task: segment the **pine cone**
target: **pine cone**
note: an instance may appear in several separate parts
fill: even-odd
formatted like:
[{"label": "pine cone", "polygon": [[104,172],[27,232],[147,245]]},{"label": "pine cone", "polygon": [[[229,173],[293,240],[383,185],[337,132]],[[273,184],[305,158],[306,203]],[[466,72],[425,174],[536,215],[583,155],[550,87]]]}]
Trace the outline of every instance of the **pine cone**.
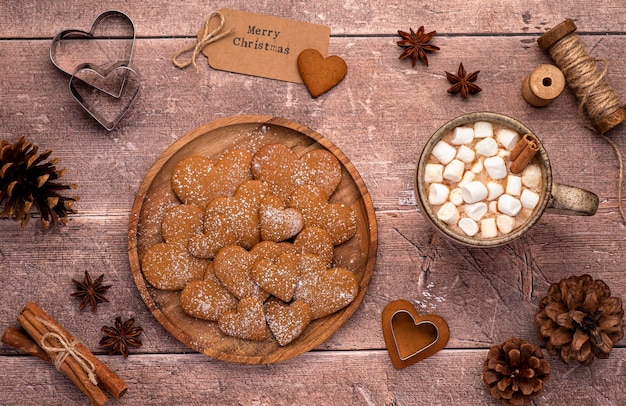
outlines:
[{"label": "pine cone", "polygon": [[54,182],[65,174],[65,169],[57,170],[55,166],[61,159],[56,159],[46,162],[52,152],[48,150],[38,155],[38,146],[28,142],[22,136],[13,144],[5,140],[0,141],[0,204],[6,200],[4,209],[0,214],[0,218],[9,218],[22,222],[23,227],[28,223],[32,205],[41,213],[41,222],[44,228],[48,228],[50,224],[65,223],[69,213],[76,213],[72,206],[79,198],[62,197],[58,192],[67,189],[75,189],[77,185]]},{"label": "pine cone", "polygon": [[621,299],[617,297],[611,297],[610,288],[601,280],[593,280],[591,275],[573,276],[551,285],[548,291],[548,295],[541,300],[535,320],[539,327],[539,335],[546,340],[546,350],[552,355],[558,354],[565,363],[576,360],[583,364],[589,364],[596,358],[607,358],[615,343],[622,339],[624,335],[623,319],[624,313]]},{"label": "pine cone", "polygon": [[500,400],[506,405],[517,405],[527,403],[533,398],[542,394],[544,382],[549,381],[550,371],[550,364],[543,356],[541,348],[516,337],[512,337],[500,345],[492,346],[483,364],[483,380],[493,397]]}]

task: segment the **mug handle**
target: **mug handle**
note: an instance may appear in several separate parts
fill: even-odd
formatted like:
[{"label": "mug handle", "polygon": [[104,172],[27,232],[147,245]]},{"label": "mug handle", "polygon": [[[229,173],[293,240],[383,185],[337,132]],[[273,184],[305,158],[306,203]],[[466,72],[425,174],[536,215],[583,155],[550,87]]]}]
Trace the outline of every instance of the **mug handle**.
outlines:
[{"label": "mug handle", "polygon": [[547,213],[565,215],[590,216],[595,214],[599,205],[599,197],[595,194],[589,191],[576,187],[557,183],[553,183],[550,199],[545,210]]}]

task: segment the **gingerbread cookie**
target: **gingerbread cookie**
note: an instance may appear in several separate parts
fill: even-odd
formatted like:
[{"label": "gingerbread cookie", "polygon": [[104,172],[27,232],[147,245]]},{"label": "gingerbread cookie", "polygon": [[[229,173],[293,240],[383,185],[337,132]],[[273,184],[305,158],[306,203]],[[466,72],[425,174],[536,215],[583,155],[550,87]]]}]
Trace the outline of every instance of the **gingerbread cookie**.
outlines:
[{"label": "gingerbread cookie", "polygon": [[171,178],[172,190],[183,203],[190,204],[203,208],[212,200],[217,197],[225,197],[232,196],[238,185],[245,180],[252,178],[250,170],[251,154],[242,150],[232,150],[223,154],[216,163],[205,157],[198,155],[192,155],[182,159],[174,167]]},{"label": "gingerbread cookie", "polygon": [[260,225],[261,239],[279,242],[287,240],[297,235],[302,229],[304,225],[304,220],[302,214],[297,209],[291,208],[285,208],[282,200],[278,196],[270,195],[264,198],[261,202],[259,208]]},{"label": "gingerbread cookie", "polygon": [[221,331],[227,335],[243,339],[257,341],[263,341],[269,339],[270,333],[266,321],[264,308],[262,301],[256,298],[247,297],[240,300],[237,306],[236,310],[230,310],[223,313],[218,320],[218,325]]},{"label": "gingerbread cookie", "polygon": [[210,279],[208,280],[198,280],[192,281],[185,286],[181,292],[180,299],[180,305],[182,310],[186,313],[194,317],[210,321],[217,321],[220,315],[227,311],[236,309],[237,303],[237,299],[232,295],[221,285]]},{"label": "gingerbread cookie", "polygon": [[313,254],[320,257],[327,267],[331,267],[334,254],[334,246],[332,238],[326,230],[318,227],[307,227],[301,231],[295,239],[293,245],[297,253],[304,254]]},{"label": "gingerbread cookie", "polygon": [[301,301],[295,301],[291,303],[285,303],[275,299],[269,299],[265,304],[266,320],[270,330],[280,346],[286,346],[302,334],[311,321],[311,313],[308,305]]},{"label": "gingerbread cookie", "polygon": [[347,64],[342,58],[336,55],[329,56],[326,58],[316,49],[309,48],[304,50],[298,55],[297,62],[298,69],[303,82],[307,88],[312,97],[315,98],[326,92],[343,80],[347,73]]},{"label": "gingerbread cookie", "polygon": [[342,204],[332,203],[328,203],[328,198],[322,189],[313,185],[305,185],[296,189],[290,199],[288,206],[300,210],[304,218],[305,223],[305,227],[318,227],[326,230],[331,236],[334,245],[338,245],[350,239],[356,232],[356,215],[350,207]]},{"label": "gingerbread cookie", "polygon": [[300,255],[293,253],[285,253],[280,256],[274,261],[266,259],[258,259],[253,265],[250,271],[251,278],[256,283],[265,291],[278,298],[286,302],[291,300],[295,292],[300,276]]},{"label": "gingerbread cookie", "polygon": [[213,263],[213,267],[215,275],[231,294],[240,299],[247,297],[253,297],[263,301],[269,297],[269,293],[260,288],[251,278],[251,269],[257,259],[256,255],[252,254],[240,246],[236,245],[231,245],[221,249],[215,257]]},{"label": "gingerbread cookie", "polygon": [[158,289],[167,290],[179,290],[184,288],[187,284],[193,280],[199,280],[203,278],[209,262],[205,260],[192,256],[185,248],[178,245],[165,242],[156,244],[149,248],[144,256],[141,264],[144,276],[151,285]]},{"label": "gingerbread cookie", "polygon": [[300,158],[288,147],[282,144],[269,144],[260,148],[254,155],[251,162],[251,171],[254,178],[264,181],[268,184],[273,195],[280,197],[285,203],[298,186],[312,184],[321,188],[327,196],[331,196],[341,181],[341,166],[336,157],[326,150],[317,149],[307,152]]},{"label": "gingerbread cookie", "polygon": [[189,240],[193,235],[201,232],[202,226],[203,210],[197,206],[184,204],[170,208],[165,214],[162,220],[161,227],[161,232],[163,237],[166,242],[179,245],[186,247]]},{"label": "gingerbread cookie", "polygon": [[293,299],[306,302],[311,311],[312,319],[318,319],[334,313],[350,304],[356,297],[359,290],[358,283],[355,276],[350,270],[342,268],[326,268],[318,256],[306,255],[302,255],[302,267],[300,280]]}]

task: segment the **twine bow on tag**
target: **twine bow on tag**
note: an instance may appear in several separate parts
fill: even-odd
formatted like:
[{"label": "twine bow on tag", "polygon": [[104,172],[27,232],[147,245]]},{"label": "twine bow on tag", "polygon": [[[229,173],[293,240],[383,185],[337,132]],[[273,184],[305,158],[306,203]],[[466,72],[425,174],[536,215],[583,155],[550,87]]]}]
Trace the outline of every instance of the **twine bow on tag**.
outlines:
[{"label": "twine bow on tag", "polygon": [[[213,12],[206,21],[202,37],[198,39],[196,43],[181,49],[173,56],[172,62],[179,68],[184,68],[190,65],[194,66],[196,73],[198,72],[198,67],[196,63],[196,58],[205,46],[213,42],[217,41],[231,33],[235,29],[231,29],[226,32],[220,33],[225,23],[225,19],[222,13],[218,12]],[[209,32],[209,22],[214,17],[218,17],[220,21],[219,26],[214,30]],[[182,54],[189,51],[193,51],[191,57],[187,60],[183,62],[178,62],[178,57]]]},{"label": "twine bow on tag", "polygon": [[[37,320],[52,331],[43,335],[39,343],[42,349],[49,353],[55,353],[54,365],[57,370],[59,370],[69,355],[73,358],[86,373],[90,382],[94,385],[98,385],[95,373],[95,366],[88,358],[75,348],[79,343],[77,340],[69,341],[57,327],[53,324],[41,319]],[[58,342],[59,346],[50,345],[45,341],[49,339],[54,339]]]}]

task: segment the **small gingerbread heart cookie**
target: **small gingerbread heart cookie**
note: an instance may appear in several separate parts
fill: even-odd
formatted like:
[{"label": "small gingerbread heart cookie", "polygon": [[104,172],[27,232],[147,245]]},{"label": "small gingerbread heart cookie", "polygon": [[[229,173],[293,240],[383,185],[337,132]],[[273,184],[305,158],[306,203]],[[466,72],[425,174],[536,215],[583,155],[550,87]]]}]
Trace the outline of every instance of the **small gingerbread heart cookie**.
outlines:
[{"label": "small gingerbread heart cookie", "polygon": [[312,97],[315,98],[326,92],[343,80],[347,73],[347,64],[341,57],[334,55],[326,58],[318,51],[314,49],[305,49],[299,55],[297,59],[298,70],[304,83]]},{"label": "small gingerbread heart cookie", "polygon": [[251,278],[255,282],[265,291],[286,302],[291,300],[295,292],[300,276],[300,255],[293,253],[285,253],[280,256],[274,261],[263,259],[259,259],[255,262],[250,271]]},{"label": "small gingerbread heart cookie", "polygon": [[280,346],[286,346],[302,334],[311,321],[311,313],[309,307],[306,303],[299,301],[295,301],[291,303],[285,303],[272,298],[265,303],[266,320],[270,330]]},{"label": "small gingerbread heart cookie", "polygon": [[251,277],[251,270],[258,257],[240,246],[236,245],[231,245],[221,249],[215,257],[213,261],[213,267],[215,275],[231,294],[240,299],[247,297],[253,297],[263,301],[269,297],[269,293],[265,291],[254,282]]},{"label": "small gingerbread heart cookie", "polygon": [[143,273],[148,283],[158,289],[167,290],[178,290],[183,289],[190,281],[203,279],[206,268],[210,262],[193,256],[183,247],[177,244],[165,243],[158,243],[149,248],[146,252],[141,263]]},{"label": "small gingerbread heart cookie", "polygon": [[197,206],[185,204],[181,204],[168,209],[162,220],[161,227],[161,232],[163,237],[166,242],[179,245],[186,247],[189,240],[192,236],[202,231],[203,210]]},{"label": "small gingerbread heart cookie", "polygon": [[240,300],[237,306],[237,309],[224,312],[218,319],[218,325],[221,331],[227,335],[243,339],[257,341],[263,341],[269,338],[270,332],[266,322],[265,313],[262,301],[256,298],[247,297]]},{"label": "small gingerbread heart cookie", "polygon": [[320,257],[327,267],[331,267],[332,265],[334,253],[334,246],[332,238],[328,232],[321,228],[312,226],[303,229],[295,239],[293,245],[297,253],[304,254],[313,254]]},{"label": "small gingerbread heart cookie", "polygon": [[297,209],[291,208],[285,208],[282,201],[278,196],[270,195],[264,198],[261,202],[259,208],[261,239],[279,242],[287,240],[297,235],[302,229],[304,225],[304,220],[302,215]]},{"label": "small gingerbread heart cookie", "polygon": [[326,268],[318,256],[302,255],[300,280],[293,299],[306,302],[311,311],[312,319],[318,319],[334,313],[350,304],[356,297],[359,291],[358,282],[353,274],[350,270],[342,268]]},{"label": "small gingerbread heart cookie", "polygon": [[304,185],[295,190],[289,201],[288,207],[292,207],[300,210],[304,218],[305,227],[318,227],[324,229],[330,234],[334,245],[338,245],[350,239],[356,232],[357,227],[356,222],[356,215],[351,207],[342,204],[334,203],[328,203],[328,198],[322,189],[313,185]]},{"label": "small gingerbread heart cookie", "polygon": [[212,200],[217,197],[228,197],[233,195],[237,187],[245,180],[252,178],[250,170],[251,154],[242,150],[232,150],[223,154],[216,163],[205,157],[198,155],[192,155],[182,159],[174,167],[171,178],[172,189],[176,195],[183,203],[195,205],[203,209]]},{"label": "small gingerbread heart cookie", "polygon": [[189,240],[188,249],[193,255],[202,258],[214,258],[218,251],[222,248],[229,245],[239,245],[247,249],[252,249],[261,239],[259,208],[260,202],[269,192],[266,184],[257,180],[246,180],[236,190],[233,197],[219,197],[212,200],[207,206],[204,212],[204,233],[195,235]]},{"label": "small gingerbread heart cookie", "polygon": [[253,156],[251,163],[251,169],[254,179],[262,180],[267,183],[272,194],[279,197],[285,204],[297,187],[307,184],[312,184],[321,188],[327,196],[331,196],[341,181],[341,166],[336,157],[326,150],[316,149],[307,152],[299,158],[293,150],[282,144],[269,144],[260,148]]},{"label": "small gingerbread heart cookie", "polygon": [[185,313],[197,318],[210,321],[217,321],[220,315],[227,311],[236,309],[237,303],[237,299],[232,295],[221,285],[212,280],[208,279],[206,280],[195,280],[188,283],[181,292],[180,297],[180,304],[181,308]]}]

